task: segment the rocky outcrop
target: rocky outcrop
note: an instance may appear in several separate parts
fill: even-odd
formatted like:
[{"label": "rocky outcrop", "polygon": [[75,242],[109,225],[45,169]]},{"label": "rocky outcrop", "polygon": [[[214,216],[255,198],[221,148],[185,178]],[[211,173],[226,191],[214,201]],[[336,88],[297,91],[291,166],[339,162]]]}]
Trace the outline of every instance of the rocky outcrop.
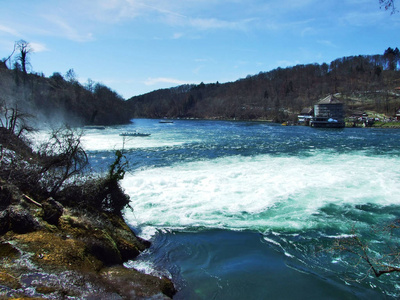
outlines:
[{"label": "rocky outcrop", "polygon": [[173,296],[176,291],[170,279],[151,276],[123,266],[124,261],[135,258],[139,253],[149,247],[150,243],[137,237],[120,216],[109,213],[103,213],[89,212],[68,207],[64,207],[54,199],[47,199],[41,203],[41,207],[25,199],[17,201],[14,199],[13,203],[0,213],[0,297],[31,297],[53,299],[73,297],[79,299],[87,298],[114,299],[167,299]]},{"label": "rocky outcrop", "polygon": [[8,215],[9,229],[16,233],[22,233],[20,234],[32,232],[39,229],[41,227],[38,221],[25,209],[19,206],[11,206],[6,210],[8,211]]},{"label": "rocky outcrop", "polygon": [[59,220],[62,215],[63,211],[63,206],[52,198],[50,197],[41,203],[41,205],[43,213],[43,220],[53,225],[57,225]]}]

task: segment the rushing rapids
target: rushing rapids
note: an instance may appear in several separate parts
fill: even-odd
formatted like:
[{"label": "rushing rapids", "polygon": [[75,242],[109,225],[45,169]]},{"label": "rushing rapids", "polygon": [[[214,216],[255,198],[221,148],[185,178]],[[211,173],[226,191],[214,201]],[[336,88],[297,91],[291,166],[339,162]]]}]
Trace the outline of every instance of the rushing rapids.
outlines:
[{"label": "rushing rapids", "polygon": [[[275,298],[298,299],[343,298],[347,299],[396,297],[400,295],[397,273],[376,278],[369,274],[367,265],[354,263],[349,255],[326,251],[335,239],[358,232],[370,243],[378,246],[382,242],[380,233],[370,230],[399,218],[400,170],[397,166],[400,161],[400,132],[396,130],[374,129],[319,130],[307,127],[284,127],[265,123],[180,120],[164,125],[155,120],[135,120],[134,124],[97,130],[88,129],[82,141],[89,153],[92,167],[101,172],[112,162],[115,150],[123,148],[129,163],[129,169],[122,183],[130,197],[133,210],[126,209],[125,219],[140,236],[152,239],[154,245],[136,261],[126,264],[147,272],[170,276],[177,284],[179,291],[175,299],[211,299]],[[121,138],[118,133],[127,130],[135,130],[152,133],[147,137]]]}]

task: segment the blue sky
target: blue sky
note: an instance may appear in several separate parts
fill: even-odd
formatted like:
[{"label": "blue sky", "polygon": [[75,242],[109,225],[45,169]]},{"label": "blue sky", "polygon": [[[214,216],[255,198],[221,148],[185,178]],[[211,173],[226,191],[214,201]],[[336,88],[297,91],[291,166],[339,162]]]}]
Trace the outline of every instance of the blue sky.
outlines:
[{"label": "blue sky", "polygon": [[105,84],[125,98],[159,89],[190,83],[228,82],[277,68],[304,64],[329,62],[340,57],[354,55],[382,54],[389,47],[400,47],[400,13],[394,14],[379,8],[379,0],[206,0],[4,0],[0,0],[0,59],[8,57],[11,53],[15,41],[23,39],[30,43],[34,50],[30,57],[32,71],[51,76],[55,71],[64,74],[72,67],[81,83],[86,83],[88,79]]}]

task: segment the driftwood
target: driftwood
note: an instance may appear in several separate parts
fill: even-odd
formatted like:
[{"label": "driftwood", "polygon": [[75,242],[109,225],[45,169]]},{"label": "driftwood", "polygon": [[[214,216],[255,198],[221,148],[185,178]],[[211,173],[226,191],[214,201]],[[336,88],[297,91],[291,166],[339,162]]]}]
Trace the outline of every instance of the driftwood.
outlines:
[{"label": "driftwood", "polygon": [[28,196],[24,194],[23,195],[24,197],[32,203],[39,207],[42,207],[42,204],[39,203]]}]

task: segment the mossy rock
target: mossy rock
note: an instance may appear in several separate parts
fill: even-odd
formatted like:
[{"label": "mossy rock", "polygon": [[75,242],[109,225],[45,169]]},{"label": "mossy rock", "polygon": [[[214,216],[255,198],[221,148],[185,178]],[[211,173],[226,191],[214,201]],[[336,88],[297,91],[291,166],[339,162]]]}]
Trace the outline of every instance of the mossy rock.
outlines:
[{"label": "mossy rock", "polygon": [[133,259],[150,246],[150,244],[138,238],[126,224],[122,218],[114,215],[105,213],[95,217],[88,213],[81,213],[80,215],[73,211],[66,210],[66,211],[59,221],[59,228],[64,234],[72,236],[77,239],[81,239],[86,244],[88,252],[93,255],[107,265],[119,264],[130,259]]},{"label": "mossy rock", "polygon": [[59,290],[55,287],[41,286],[37,286],[36,288],[36,292],[43,294],[50,294],[58,291]]},{"label": "mossy rock", "polygon": [[[17,289],[21,288],[22,286],[18,278],[10,273],[10,271],[2,268],[0,268],[0,285],[8,287],[8,288],[16,290]],[[0,299],[2,299],[1,297],[0,295]]]},{"label": "mossy rock", "polygon": [[116,245],[120,253],[122,261],[125,261],[136,258],[140,253],[140,252],[137,246],[137,243],[135,243],[130,240],[125,239],[121,237],[116,237],[115,239]]},{"label": "mossy rock", "polygon": [[104,283],[124,298],[130,299],[135,298],[147,298],[159,294],[159,298],[162,299],[172,298],[176,291],[171,281],[167,278],[159,278],[141,273],[134,269],[129,269],[122,266],[116,266],[109,268],[103,269],[100,274],[104,281]]},{"label": "mossy rock", "polygon": [[20,255],[19,251],[13,246],[11,244],[7,243],[0,243],[0,259],[2,260],[7,258],[8,259],[14,259],[19,257]]},{"label": "mossy rock", "polygon": [[8,269],[8,266],[12,264],[14,261],[20,257],[20,253],[15,247],[8,243],[0,243],[0,285],[2,285],[12,289],[17,289],[21,287],[18,277],[12,271]]},{"label": "mossy rock", "polygon": [[136,236],[123,219],[124,218],[111,214],[104,214],[110,222],[113,229],[110,233],[116,243],[119,250],[124,261],[131,259],[133,259],[137,256],[143,251],[150,247],[151,243],[140,238]]},{"label": "mossy rock", "polygon": [[47,268],[53,268],[77,270],[92,270],[97,271],[102,267],[102,263],[95,257],[89,253],[87,253],[86,245],[83,241],[71,238],[64,238],[53,233],[41,231],[20,235],[15,235],[14,239],[19,243],[21,247],[26,251],[34,254],[33,261]]},{"label": "mossy rock", "polygon": [[62,232],[76,236],[84,236],[88,231],[92,229],[91,225],[86,221],[81,218],[67,214],[68,215],[64,214],[59,220],[59,227]]},{"label": "mossy rock", "polygon": [[106,265],[111,265],[123,263],[122,262],[121,254],[115,242],[109,234],[104,230],[96,230],[91,232],[88,236],[83,239],[87,249],[88,253],[92,255],[101,261]]}]

